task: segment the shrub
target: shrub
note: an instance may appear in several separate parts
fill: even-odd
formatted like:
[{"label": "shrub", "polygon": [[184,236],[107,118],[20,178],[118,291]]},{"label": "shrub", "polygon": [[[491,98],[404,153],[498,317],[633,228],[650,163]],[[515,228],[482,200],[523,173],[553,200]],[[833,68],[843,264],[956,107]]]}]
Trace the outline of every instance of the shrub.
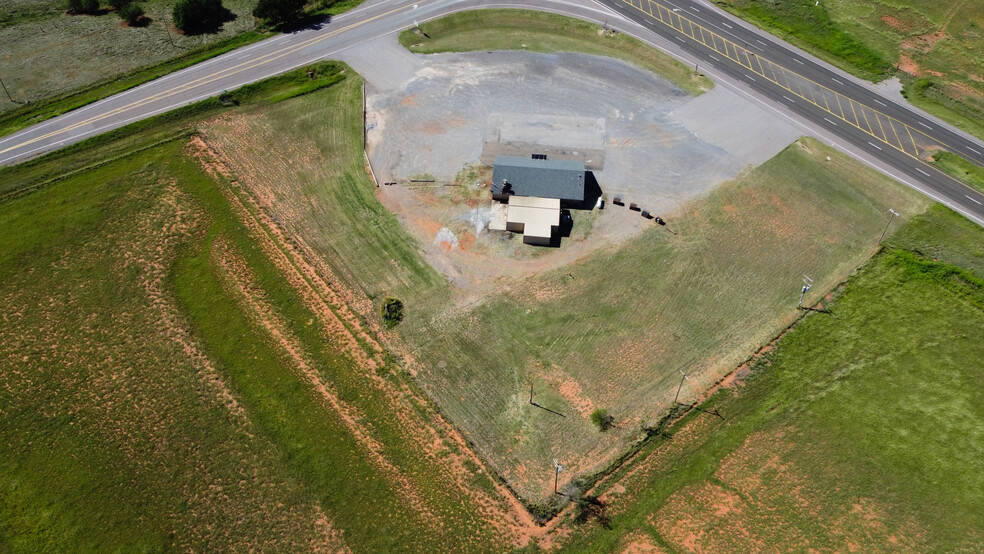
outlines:
[{"label": "shrub", "polygon": [[387,298],[384,302],[382,310],[382,316],[385,323],[391,327],[402,321],[404,314],[402,301],[394,298]]},{"label": "shrub", "polygon": [[591,421],[598,427],[600,431],[605,431],[611,428],[614,423],[614,419],[606,409],[596,409],[590,416]]},{"label": "shrub", "polygon": [[108,0],[108,3],[114,8],[118,10],[122,10],[133,2],[133,0]]},{"label": "shrub", "polygon": [[120,18],[126,20],[129,25],[132,26],[138,25],[144,14],[143,8],[137,2],[131,2],[119,9],[118,14]]},{"label": "shrub", "polygon": [[77,14],[96,14],[99,10],[99,4],[98,0],[66,0],[65,5],[66,9]]},{"label": "shrub", "polygon": [[178,0],[173,8],[172,15],[175,26],[187,33],[199,33],[216,29],[227,19],[229,12],[222,4],[221,0]]},{"label": "shrub", "polygon": [[606,512],[606,506],[601,500],[594,496],[587,495],[578,499],[575,512],[574,521],[577,525],[585,523],[590,519],[594,517],[606,530],[611,528],[610,520]]},{"label": "shrub", "polygon": [[303,10],[306,0],[259,0],[252,13],[254,17],[256,17],[274,25],[278,25],[292,22],[298,19]]}]

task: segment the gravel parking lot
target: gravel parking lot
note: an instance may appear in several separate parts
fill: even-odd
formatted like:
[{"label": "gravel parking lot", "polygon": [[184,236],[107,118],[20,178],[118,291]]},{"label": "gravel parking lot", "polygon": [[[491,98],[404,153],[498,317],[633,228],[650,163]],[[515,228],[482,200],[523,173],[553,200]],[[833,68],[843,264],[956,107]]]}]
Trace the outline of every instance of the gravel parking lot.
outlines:
[{"label": "gravel parking lot", "polygon": [[720,88],[695,99],[655,75],[619,61],[601,57],[568,53],[550,55],[525,52],[486,52],[419,56],[403,51],[400,68],[415,68],[411,78],[398,85],[387,79],[383,84],[386,90],[373,91],[368,98],[370,155],[380,181],[405,181],[411,177],[429,175],[441,181],[452,181],[465,164],[477,164],[487,143],[502,145],[524,143],[585,154],[591,165],[602,166],[595,176],[609,197],[619,195],[664,214],[690,199],[737,175],[744,166],[765,161],[797,136],[792,128],[743,99]]},{"label": "gravel parking lot", "polygon": [[[673,212],[749,167],[769,159],[798,136],[792,127],[721,86],[695,99],[654,74],[613,59],[573,53],[541,54],[519,51],[421,55],[409,53],[391,35],[344,52],[343,59],[368,80],[368,151],[379,183],[400,183],[379,188],[380,199],[420,241],[429,262],[461,289],[476,291],[499,277],[518,277],[567,264],[594,250],[619,243],[653,223],[628,210],[611,206],[599,213],[575,212],[573,236],[562,239],[561,249],[530,248],[507,234],[482,231],[491,214],[487,190],[475,185],[490,178],[490,172],[480,168],[498,153],[526,155],[532,151],[584,159],[609,201],[616,195],[672,222]],[[410,186],[410,179],[436,179],[436,185]],[[462,187],[441,187],[457,180]]]}]

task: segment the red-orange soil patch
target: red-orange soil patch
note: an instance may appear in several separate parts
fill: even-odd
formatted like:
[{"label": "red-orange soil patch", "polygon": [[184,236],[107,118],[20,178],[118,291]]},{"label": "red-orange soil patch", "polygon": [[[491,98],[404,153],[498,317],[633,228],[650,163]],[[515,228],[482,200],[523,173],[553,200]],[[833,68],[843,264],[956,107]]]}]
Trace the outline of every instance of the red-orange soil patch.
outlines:
[{"label": "red-orange soil patch", "polygon": [[[548,528],[538,526],[519,501],[489,472],[458,431],[440,415],[428,414],[427,418],[413,406],[427,405],[429,401],[407,386],[385,378],[372,370],[383,365],[382,348],[374,337],[382,334],[389,344],[397,341],[391,334],[378,328],[366,328],[363,321],[345,300],[354,294],[343,290],[337,279],[325,279],[326,264],[315,264],[295,246],[299,240],[287,240],[281,228],[273,222],[252,196],[242,188],[222,157],[197,136],[189,145],[189,151],[211,172],[229,182],[226,195],[237,214],[249,229],[254,238],[320,320],[330,340],[350,356],[387,398],[392,411],[403,423],[407,441],[415,445],[434,464],[435,472],[469,497],[472,509],[482,515],[484,520],[499,530],[502,537],[520,547],[534,540],[544,547],[551,545],[555,537],[548,535]],[[397,484],[417,510],[436,526],[456,524],[429,509],[414,491],[413,481],[393,466],[371,435],[371,430],[360,426],[358,417],[335,397],[328,386],[318,380],[303,352],[292,339],[283,323],[256,298],[246,300],[254,312],[262,314],[260,319],[330,408],[340,414],[385,474]],[[475,471],[474,466],[494,485],[491,493],[473,486]],[[405,364],[414,365],[413,357],[406,357]]]},{"label": "red-orange soil patch", "polygon": [[906,31],[910,29],[910,27],[897,18],[893,16],[889,15],[883,15],[880,19],[891,27],[897,30],[902,32]]}]

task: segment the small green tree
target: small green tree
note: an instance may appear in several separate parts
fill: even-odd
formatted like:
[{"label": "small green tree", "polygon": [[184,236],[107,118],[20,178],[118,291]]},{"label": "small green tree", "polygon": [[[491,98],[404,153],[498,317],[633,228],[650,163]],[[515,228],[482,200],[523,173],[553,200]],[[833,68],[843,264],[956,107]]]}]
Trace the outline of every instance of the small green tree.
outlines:
[{"label": "small green tree", "polygon": [[99,10],[99,4],[98,0],[65,0],[65,6],[67,10],[79,14],[96,14]]},{"label": "small green tree", "polygon": [[175,3],[172,13],[173,20],[176,27],[190,34],[200,33],[216,29],[227,19],[229,12],[222,4],[222,0],[179,0]]},{"label": "small green tree", "polygon": [[142,7],[136,2],[132,2],[125,5],[117,12],[120,18],[127,21],[128,25],[133,26],[139,25],[144,14],[145,13]]},{"label": "small green tree", "polygon": [[402,320],[404,316],[403,309],[403,303],[399,300],[395,298],[386,298],[383,305],[382,312],[382,316],[386,326],[393,327]]},{"label": "small green tree", "polygon": [[109,5],[118,10],[121,10],[134,1],[132,0],[108,0]]},{"label": "small green tree", "polygon": [[272,25],[280,25],[290,23],[296,21],[303,12],[307,0],[259,0],[252,13],[254,17],[261,19]]},{"label": "small green tree", "polygon": [[591,421],[597,426],[600,431],[606,431],[614,426],[614,418],[609,414],[608,410],[599,408],[593,411],[590,416]]}]

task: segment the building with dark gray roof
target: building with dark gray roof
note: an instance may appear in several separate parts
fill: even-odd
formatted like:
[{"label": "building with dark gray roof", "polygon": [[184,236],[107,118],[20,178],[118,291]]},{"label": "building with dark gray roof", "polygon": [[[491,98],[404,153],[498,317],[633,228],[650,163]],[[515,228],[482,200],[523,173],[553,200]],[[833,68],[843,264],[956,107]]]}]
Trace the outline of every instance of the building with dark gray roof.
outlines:
[{"label": "building with dark gray roof", "polygon": [[549,160],[539,156],[531,158],[499,155],[495,157],[491,190],[493,197],[499,199],[510,195],[560,199],[563,205],[569,207],[579,207],[585,202],[585,167],[582,161],[554,159]]}]

